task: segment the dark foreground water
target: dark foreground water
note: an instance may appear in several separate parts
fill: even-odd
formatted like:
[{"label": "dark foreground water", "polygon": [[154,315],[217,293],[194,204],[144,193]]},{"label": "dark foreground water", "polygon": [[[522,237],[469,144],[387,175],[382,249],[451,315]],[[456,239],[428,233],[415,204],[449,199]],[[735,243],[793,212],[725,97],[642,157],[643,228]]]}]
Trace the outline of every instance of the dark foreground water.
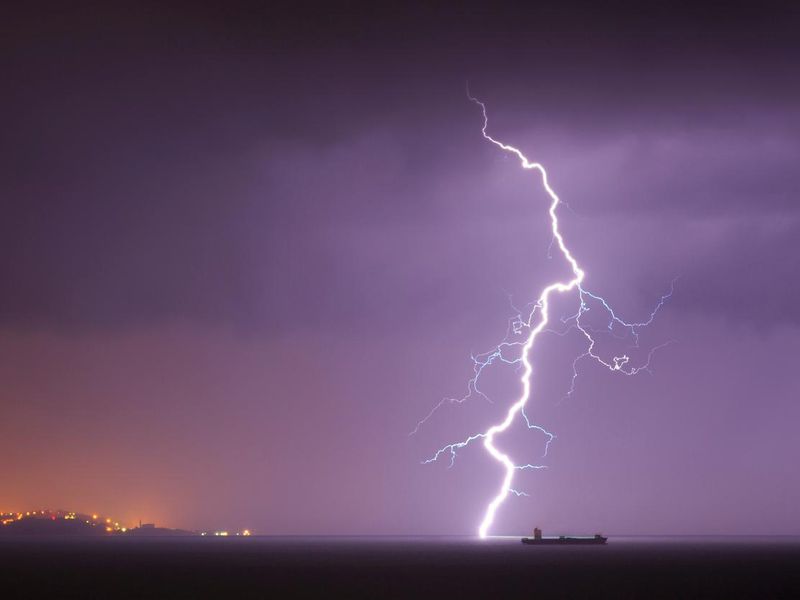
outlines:
[{"label": "dark foreground water", "polygon": [[0,539],[0,598],[267,598],[318,597],[419,598],[559,598],[563,597],[658,598],[703,598],[714,597],[781,598],[800,597],[800,538],[613,538],[607,546],[569,547],[525,547],[518,538],[483,541],[467,538],[384,538],[300,537],[288,538],[52,539]]}]

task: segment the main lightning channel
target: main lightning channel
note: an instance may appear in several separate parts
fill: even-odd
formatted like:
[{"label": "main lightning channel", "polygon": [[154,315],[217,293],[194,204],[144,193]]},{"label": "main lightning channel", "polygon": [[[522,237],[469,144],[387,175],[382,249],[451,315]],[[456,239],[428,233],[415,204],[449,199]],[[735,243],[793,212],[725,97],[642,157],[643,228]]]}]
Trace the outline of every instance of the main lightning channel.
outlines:
[{"label": "main lightning channel", "polygon": [[[646,328],[673,293],[675,279],[645,321],[629,322],[620,318],[604,298],[588,291],[582,285],[585,274],[567,247],[559,229],[557,209],[562,202],[549,183],[547,173],[541,164],[529,161],[519,149],[495,139],[487,133],[488,119],[485,104],[468,94],[469,99],[481,108],[483,119],[482,134],[485,139],[506,152],[516,156],[524,169],[539,171],[544,189],[550,199],[549,213],[552,233],[551,248],[555,243],[570,266],[572,275],[570,279],[549,284],[542,291],[525,318],[521,313],[510,320],[505,340],[489,351],[472,356],[474,375],[468,382],[466,394],[462,398],[444,398],[418,423],[410,435],[414,435],[444,404],[462,404],[475,395],[492,402],[478,385],[484,370],[498,363],[521,366],[522,393],[509,408],[503,421],[482,432],[475,433],[464,439],[441,448],[422,464],[430,464],[449,454],[451,468],[459,451],[480,439],[489,454],[504,467],[505,473],[501,487],[489,504],[478,529],[479,537],[485,538],[494,521],[497,510],[509,495],[524,496],[528,494],[512,487],[515,471],[545,469],[547,465],[531,464],[517,465],[494,445],[495,436],[507,430],[517,416],[521,415],[528,429],[540,432],[547,438],[544,449],[544,457],[556,436],[530,420],[524,409],[531,398],[533,367],[530,361],[531,352],[540,334],[549,333],[562,336],[576,329],[587,343],[585,351],[574,359],[572,380],[567,396],[573,393],[578,375],[577,364],[587,357],[612,372],[631,376],[643,371],[649,371],[654,352],[674,342],[670,340],[651,348],[643,365],[633,366],[628,354],[604,358],[595,350],[596,342],[594,335],[599,332],[582,321],[582,317],[591,310],[590,304],[594,303],[609,315],[605,333],[616,338],[615,328],[622,328],[630,334],[634,342],[633,347],[639,348],[639,329]],[[550,297],[555,292],[560,294],[578,289],[579,307],[576,313],[559,321],[569,326],[563,330],[548,327],[550,320]],[[511,349],[519,349],[519,356],[509,357]],[[527,338],[517,339],[524,331],[528,332]]]},{"label": "main lightning channel", "polygon": [[533,369],[530,359],[530,354],[539,335],[549,323],[549,300],[553,292],[563,293],[578,288],[586,275],[566,245],[559,229],[557,210],[561,200],[549,184],[546,170],[540,163],[532,162],[517,148],[499,141],[487,133],[488,119],[485,104],[469,94],[469,99],[481,108],[483,119],[482,134],[484,138],[504,151],[515,155],[519,160],[523,169],[539,171],[542,179],[542,184],[551,201],[549,208],[552,235],[560,251],[571,267],[572,278],[565,282],[554,282],[543,289],[536,304],[540,313],[539,323],[530,332],[522,348],[521,357],[523,372],[520,380],[522,384],[522,392],[519,398],[508,410],[505,418],[501,423],[494,425],[481,435],[484,446],[491,456],[505,467],[505,475],[500,489],[488,506],[478,530],[479,537],[485,538],[494,520],[497,509],[511,493],[515,492],[512,487],[513,476],[517,468],[510,458],[494,445],[494,436],[507,430],[518,414],[522,413],[531,396],[531,380]]}]

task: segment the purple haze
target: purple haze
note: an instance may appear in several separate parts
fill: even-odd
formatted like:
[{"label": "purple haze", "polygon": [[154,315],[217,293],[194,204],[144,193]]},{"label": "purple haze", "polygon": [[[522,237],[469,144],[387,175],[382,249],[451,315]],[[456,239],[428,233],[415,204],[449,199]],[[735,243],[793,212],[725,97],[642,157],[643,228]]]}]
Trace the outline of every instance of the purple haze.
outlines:
[{"label": "purple haze", "polygon": [[[641,340],[646,347],[674,338],[653,360],[653,373],[625,379],[583,362],[575,393],[564,399],[579,338],[546,337],[535,353],[538,374],[529,413],[557,435],[545,470],[521,474],[516,482],[531,498],[510,498],[498,514],[494,533],[521,533],[533,529],[621,533],[800,533],[798,393],[800,210],[800,85],[796,76],[798,15],[765,8],[683,13],[585,9],[381,13],[355,7],[319,17],[243,3],[219,7],[136,3],[116,7],[53,8],[10,17],[3,47],[4,96],[0,172],[0,278],[0,456],[4,457],[0,510],[47,506],[154,520],[176,527],[248,527],[262,533],[473,533],[503,474],[478,444],[462,452],[454,466],[419,464],[438,447],[494,422],[515,392],[516,375],[500,369],[488,380],[496,405],[478,401],[441,411],[414,438],[406,435],[442,396],[461,396],[471,372],[470,352],[487,350],[503,336],[513,301],[523,305],[565,266],[548,257],[547,202],[537,179],[480,137],[480,113],[464,94],[465,80],[488,105],[491,132],[547,166],[552,185],[573,211],[561,211],[563,233],[587,272],[587,288],[604,295],[630,319],[641,319],[677,275],[676,293]],[[516,431],[507,444],[521,458],[537,460],[542,440]]]}]

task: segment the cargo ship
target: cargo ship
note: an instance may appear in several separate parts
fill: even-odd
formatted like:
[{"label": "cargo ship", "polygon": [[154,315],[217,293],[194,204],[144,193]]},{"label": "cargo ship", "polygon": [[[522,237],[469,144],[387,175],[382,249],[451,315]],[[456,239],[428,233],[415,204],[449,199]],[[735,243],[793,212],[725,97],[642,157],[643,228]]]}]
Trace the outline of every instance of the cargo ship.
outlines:
[{"label": "cargo ship", "polygon": [[571,536],[543,537],[541,529],[535,527],[533,537],[524,537],[520,540],[523,544],[538,545],[605,545],[608,538],[599,534],[592,536]]}]

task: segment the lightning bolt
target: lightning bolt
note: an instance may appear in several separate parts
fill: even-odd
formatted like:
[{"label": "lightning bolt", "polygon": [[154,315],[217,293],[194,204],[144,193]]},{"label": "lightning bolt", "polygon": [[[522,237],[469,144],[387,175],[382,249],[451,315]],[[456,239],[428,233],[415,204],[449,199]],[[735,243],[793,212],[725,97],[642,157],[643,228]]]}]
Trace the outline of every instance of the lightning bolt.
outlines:
[{"label": "lightning bolt", "polygon": [[[422,464],[430,464],[449,454],[451,467],[459,451],[477,440],[482,440],[484,448],[504,469],[505,474],[500,488],[488,505],[478,529],[479,536],[485,539],[494,521],[497,511],[509,495],[524,496],[528,494],[512,487],[515,471],[545,469],[546,465],[534,464],[517,465],[494,445],[496,436],[506,431],[520,415],[529,430],[536,430],[547,436],[544,457],[555,436],[529,419],[525,411],[531,397],[533,368],[529,355],[543,332],[562,336],[576,329],[587,340],[587,349],[573,361],[573,375],[568,395],[573,393],[578,373],[577,364],[588,357],[612,371],[626,375],[634,375],[644,370],[648,372],[653,353],[674,341],[668,341],[650,350],[645,364],[631,367],[627,353],[604,360],[596,350],[596,331],[581,320],[594,304],[608,313],[607,332],[614,336],[614,328],[620,328],[632,336],[635,348],[639,346],[638,330],[651,324],[657,313],[674,291],[674,281],[644,322],[628,322],[620,318],[605,299],[583,288],[585,273],[567,246],[560,231],[557,210],[562,201],[550,185],[546,170],[540,163],[532,162],[517,148],[493,138],[487,131],[488,118],[485,104],[467,92],[468,98],[481,109],[483,119],[482,134],[484,139],[517,158],[523,169],[537,172],[550,201],[548,210],[552,235],[551,246],[555,244],[570,268],[571,275],[568,279],[551,283],[543,289],[526,317],[519,315],[510,320],[505,339],[490,351],[473,356],[474,376],[469,380],[464,397],[443,399],[418,423],[410,435],[414,434],[445,404],[461,404],[475,395],[492,402],[479,386],[480,378],[485,369],[498,362],[520,366],[522,373],[520,379],[522,390],[517,400],[509,407],[503,420],[484,431],[442,447]],[[550,328],[550,301],[553,294],[563,294],[577,290],[580,307],[575,314],[560,321],[568,327],[562,331]],[[525,340],[508,341],[528,330]],[[508,356],[515,348],[520,350],[516,356]]]}]

